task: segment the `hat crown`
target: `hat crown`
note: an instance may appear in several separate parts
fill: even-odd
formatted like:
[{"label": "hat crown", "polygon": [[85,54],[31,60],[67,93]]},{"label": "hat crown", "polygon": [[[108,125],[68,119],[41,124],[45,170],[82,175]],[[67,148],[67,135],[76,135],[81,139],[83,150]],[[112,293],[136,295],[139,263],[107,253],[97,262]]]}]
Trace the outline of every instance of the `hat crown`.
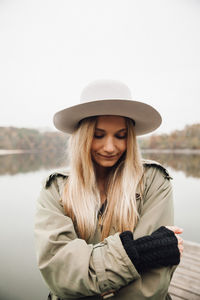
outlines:
[{"label": "hat crown", "polygon": [[128,86],[123,83],[119,81],[113,80],[96,80],[86,86],[83,90],[81,94],[80,101],[80,103],[84,103],[97,100],[121,99],[132,100],[131,92]]}]

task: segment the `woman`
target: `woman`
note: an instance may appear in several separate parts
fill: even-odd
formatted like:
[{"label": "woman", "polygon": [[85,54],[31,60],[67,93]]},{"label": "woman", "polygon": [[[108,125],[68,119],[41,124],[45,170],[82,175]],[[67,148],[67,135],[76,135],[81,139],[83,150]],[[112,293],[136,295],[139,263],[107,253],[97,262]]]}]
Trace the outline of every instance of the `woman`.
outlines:
[{"label": "woman", "polygon": [[155,109],[144,103],[132,100],[129,88],[125,85],[117,81],[94,81],[84,89],[81,97],[82,103],[60,111],[54,117],[54,124],[60,130],[71,134],[69,145],[70,169],[68,173],[62,172],[51,174],[45,182],[38,200],[35,222],[36,249],[39,268],[50,290],[49,299],[105,299],[109,298],[126,300],[137,299],[171,299],[168,293],[168,288],[173,273],[180,260],[183,249],[182,240],[178,235],[183,231],[179,228],[173,226],[173,211],[171,179],[166,169],[156,162],[142,160],[137,144],[136,135],[141,135],[155,130],[161,123],[161,117]]}]

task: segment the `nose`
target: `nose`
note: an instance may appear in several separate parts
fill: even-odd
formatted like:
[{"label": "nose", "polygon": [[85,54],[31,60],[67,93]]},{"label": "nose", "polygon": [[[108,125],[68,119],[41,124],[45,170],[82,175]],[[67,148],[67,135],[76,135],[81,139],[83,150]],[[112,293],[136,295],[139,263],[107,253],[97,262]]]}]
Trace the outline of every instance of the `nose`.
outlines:
[{"label": "nose", "polygon": [[112,137],[107,137],[105,141],[104,147],[104,151],[110,154],[114,152],[115,150],[115,145]]}]

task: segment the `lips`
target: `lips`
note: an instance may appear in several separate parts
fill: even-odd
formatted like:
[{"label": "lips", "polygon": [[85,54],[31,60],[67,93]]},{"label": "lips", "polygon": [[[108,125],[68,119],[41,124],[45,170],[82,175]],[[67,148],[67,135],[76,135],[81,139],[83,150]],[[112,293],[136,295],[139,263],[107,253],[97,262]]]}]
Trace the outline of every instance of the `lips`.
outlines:
[{"label": "lips", "polygon": [[113,159],[118,157],[118,154],[110,156],[107,156],[97,153],[97,155],[105,159]]}]

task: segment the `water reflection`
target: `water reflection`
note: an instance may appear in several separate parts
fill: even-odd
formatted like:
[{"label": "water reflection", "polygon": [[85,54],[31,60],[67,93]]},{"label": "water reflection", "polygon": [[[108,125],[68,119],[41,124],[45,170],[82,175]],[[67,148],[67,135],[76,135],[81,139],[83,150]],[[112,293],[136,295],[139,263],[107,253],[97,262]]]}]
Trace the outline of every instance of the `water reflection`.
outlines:
[{"label": "water reflection", "polygon": [[[33,234],[33,229],[36,200],[41,188],[41,182],[47,175],[49,171],[46,169],[55,169],[68,164],[67,163],[64,153],[46,152],[47,153],[27,154],[23,154],[0,156],[0,176],[1,174],[0,187],[3,201],[1,203],[0,219],[5,228],[4,233],[1,237],[1,243],[0,294],[0,300],[34,300],[47,299],[48,289],[44,283],[37,267]],[[199,183],[200,179],[195,179],[191,177],[200,177],[199,164],[200,166],[200,155],[194,155],[150,153],[143,153],[143,157],[159,161],[166,166],[170,168],[170,173],[174,179],[172,182],[173,186],[175,217],[175,224],[184,228],[183,239],[200,243],[200,233],[199,213],[200,209],[199,192]],[[14,176],[7,176],[6,174],[17,174]],[[185,178],[184,172],[189,177]],[[13,244],[15,247],[13,251]]]},{"label": "water reflection", "polygon": [[143,153],[143,157],[154,160],[159,161],[160,163],[170,167],[176,171],[183,171],[187,177],[189,177],[200,178],[200,167],[199,169],[200,163],[200,155],[198,154],[188,154],[168,153]]},{"label": "water reflection", "polygon": [[[4,155],[0,156],[0,175],[9,174],[11,175],[19,173],[26,173],[32,171],[36,171],[42,169],[54,169],[58,167],[65,166],[68,164],[67,157],[65,153],[51,152],[44,152],[40,153],[32,153],[8,155]],[[200,178],[200,154],[192,154],[158,153],[144,153],[141,155],[145,158],[154,160],[158,161],[166,166],[170,167],[176,171],[183,171],[187,177]]]},{"label": "water reflection", "polygon": [[0,158],[0,175],[8,174],[13,175],[19,173],[25,173],[42,169],[51,169],[56,168],[68,163],[67,160],[65,153],[51,152],[42,152],[38,153],[25,153],[21,154],[5,155],[1,155]]}]

